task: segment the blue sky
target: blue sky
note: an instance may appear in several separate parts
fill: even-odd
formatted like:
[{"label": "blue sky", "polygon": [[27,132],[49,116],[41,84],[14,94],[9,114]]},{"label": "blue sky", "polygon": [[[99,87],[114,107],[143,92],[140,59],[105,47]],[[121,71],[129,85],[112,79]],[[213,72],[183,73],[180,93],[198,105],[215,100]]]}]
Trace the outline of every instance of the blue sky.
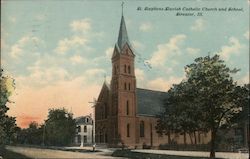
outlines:
[{"label": "blue sky", "polygon": [[[117,40],[121,15],[121,1],[89,1],[78,0],[68,1],[28,1],[1,1],[2,6],[1,25],[1,64],[6,73],[16,79],[16,94],[12,97],[15,103],[11,104],[10,114],[16,116],[20,125],[25,125],[25,121],[35,120],[40,122],[46,117],[48,108],[59,107],[65,107],[72,111],[77,116],[91,113],[92,111],[88,102],[97,97],[105,77],[109,83],[111,72],[111,62],[110,57]],[[167,91],[172,84],[180,82],[184,77],[184,66],[193,62],[194,58],[217,53],[221,55],[229,67],[242,69],[234,78],[239,84],[248,83],[249,71],[249,4],[248,0],[208,1],[192,0],[188,1],[180,0],[178,1],[125,1],[124,8],[124,14],[130,42],[132,43],[136,56],[135,62],[136,66],[137,86],[157,90]],[[176,16],[176,11],[138,11],[137,7],[159,7],[196,7],[219,8],[232,7],[243,8],[243,11],[233,12],[226,11],[216,12],[209,11],[203,12],[203,16]],[[152,69],[147,68],[141,61],[138,56],[152,65]]]}]

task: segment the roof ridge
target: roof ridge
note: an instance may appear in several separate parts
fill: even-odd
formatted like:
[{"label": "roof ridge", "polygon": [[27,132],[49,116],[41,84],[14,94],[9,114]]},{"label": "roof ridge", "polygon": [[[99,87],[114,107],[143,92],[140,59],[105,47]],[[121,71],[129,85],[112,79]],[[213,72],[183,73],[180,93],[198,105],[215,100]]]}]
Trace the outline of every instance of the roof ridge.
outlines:
[{"label": "roof ridge", "polygon": [[145,90],[155,92],[167,93],[167,91],[154,90],[143,88],[135,88],[138,89]]}]

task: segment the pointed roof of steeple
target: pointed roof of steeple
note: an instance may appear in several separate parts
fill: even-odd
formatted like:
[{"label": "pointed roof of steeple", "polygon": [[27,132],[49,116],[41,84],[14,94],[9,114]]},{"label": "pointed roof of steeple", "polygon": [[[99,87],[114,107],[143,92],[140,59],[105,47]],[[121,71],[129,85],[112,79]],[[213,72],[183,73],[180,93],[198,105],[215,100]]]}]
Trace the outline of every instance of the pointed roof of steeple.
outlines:
[{"label": "pointed roof of steeple", "polygon": [[126,43],[130,44],[129,43],[129,41],[127,31],[125,22],[124,17],[122,14],[121,20],[119,34],[117,44],[120,50],[121,50]]}]

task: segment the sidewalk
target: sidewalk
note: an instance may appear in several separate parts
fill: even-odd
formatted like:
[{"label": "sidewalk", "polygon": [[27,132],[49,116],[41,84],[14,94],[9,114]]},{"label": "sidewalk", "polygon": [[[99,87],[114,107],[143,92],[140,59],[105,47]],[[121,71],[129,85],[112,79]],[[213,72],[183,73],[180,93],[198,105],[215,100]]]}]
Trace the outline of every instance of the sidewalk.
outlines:
[{"label": "sidewalk", "polygon": [[[164,150],[158,150],[142,149],[138,149],[136,150],[131,150],[134,152],[150,153],[157,154],[175,155],[181,156],[185,156],[202,157],[209,157],[209,152],[205,152],[189,151],[182,151]],[[249,153],[240,153],[222,152],[216,152],[216,157],[220,158],[231,159],[248,159],[249,155]]]}]

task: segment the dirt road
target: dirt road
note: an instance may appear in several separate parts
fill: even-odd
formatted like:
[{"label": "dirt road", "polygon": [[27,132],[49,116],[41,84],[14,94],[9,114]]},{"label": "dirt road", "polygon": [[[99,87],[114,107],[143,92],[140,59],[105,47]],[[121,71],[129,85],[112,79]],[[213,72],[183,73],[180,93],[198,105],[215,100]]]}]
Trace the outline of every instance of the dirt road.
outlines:
[{"label": "dirt road", "polygon": [[[57,150],[46,149],[34,148],[27,147],[11,146],[7,146],[6,149],[10,151],[24,155],[30,158],[69,158],[79,158],[98,159],[115,159],[118,157],[114,157],[110,156],[111,154],[111,152],[73,152]],[[126,159],[124,158],[118,158],[121,159]]]}]

